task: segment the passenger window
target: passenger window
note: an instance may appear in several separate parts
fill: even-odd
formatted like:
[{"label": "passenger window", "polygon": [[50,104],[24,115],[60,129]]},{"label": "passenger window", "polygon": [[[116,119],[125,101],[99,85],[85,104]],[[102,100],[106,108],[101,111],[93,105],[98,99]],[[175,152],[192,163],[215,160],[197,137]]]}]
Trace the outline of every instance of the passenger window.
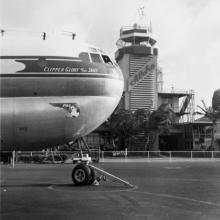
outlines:
[{"label": "passenger window", "polygon": [[81,52],[79,55],[79,59],[80,58],[85,62],[90,62],[89,54],[85,52]]},{"label": "passenger window", "polygon": [[98,63],[102,63],[102,62],[101,58],[99,54],[91,53],[90,54],[92,61],[93,62]]},{"label": "passenger window", "polygon": [[105,63],[112,64],[113,65],[112,61],[110,59],[107,55],[102,55],[102,57]]}]

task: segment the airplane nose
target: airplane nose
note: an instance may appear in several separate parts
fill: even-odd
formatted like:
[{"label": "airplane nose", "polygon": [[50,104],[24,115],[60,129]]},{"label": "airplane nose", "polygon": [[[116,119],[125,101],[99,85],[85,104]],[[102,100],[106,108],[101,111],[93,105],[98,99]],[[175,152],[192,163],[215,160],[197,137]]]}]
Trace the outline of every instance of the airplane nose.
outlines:
[{"label": "airplane nose", "polygon": [[[95,89],[96,87],[99,92],[99,96],[90,96],[89,101],[87,99],[84,109],[83,108],[83,103],[81,104],[82,108],[81,114],[82,113],[86,119],[85,121],[87,121],[86,126],[81,129],[79,129],[81,135],[85,135],[87,134],[96,128],[109,118],[109,117],[115,109],[120,101],[122,93],[123,93],[124,85],[124,81],[123,74],[120,68],[116,66],[108,66],[106,70],[103,75],[103,79],[96,80],[96,84]],[[84,121],[82,124],[85,125]],[[80,116],[79,119],[80,121]]]},{"label": "airplane nose", "polygon": [[120,68],[121,67],[116,66],[116,68],[115,66],[111,72],[111,74],[114,78],[114,81],[116,82],[112,83],[111,82],[112,89],[112,91],[114,87],[115,89],[117,88],[118,93],[117,93],[120,98],[121,98],[122,93],[124,88],[124,79],[123,74]]},{"label": "airplane nose", "polygon": [[119,66],[115,66],[113,67],[107,68],[107,73],[116,79],[123,81],[124,79],[123,74]]},{"label": "airplane nose", "polygon": [[117,66],[116,70],[118,77],[118,79],[123,81],[124,79],[123,74],[119,66],[118,68]]}]

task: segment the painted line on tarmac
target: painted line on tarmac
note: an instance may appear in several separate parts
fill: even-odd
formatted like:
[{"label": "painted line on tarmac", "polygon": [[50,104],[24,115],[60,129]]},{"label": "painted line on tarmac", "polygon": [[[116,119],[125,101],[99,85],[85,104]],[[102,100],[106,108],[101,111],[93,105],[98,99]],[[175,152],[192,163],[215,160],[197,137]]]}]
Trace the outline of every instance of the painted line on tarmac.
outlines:
[{"label": "painted line on tarmac", "polygon": [[[139,187],[135,186],[132,188],[111,190],[86,190],[86,187],[84,191],[70,190],[60,189],[55,187],[59,187],[60,186],[53,184],[55,185],[51,185],[47,187],[50,190],[60,192],[77,193],[75,192],[82,193],[102,193],[100,192],[105,193],[112,192],[110,193],[121,192],[130,192],[134,190],[137,190],[138,188]],[[91,187],[97,188],[100,186],[89,186]],[[73,184],[74,189],[78,189],[77,188],[76,186],[75,188]],[[87,187],[88,187],[88,186],[84,186]],[[101,186],[103,186],[102,184]]]},{"label": "painted line on tarmac", "polygon": [[144,191],[129,191],[131,192],[139,194],[144,194],[160,197],[166,198],[175,199],[181,200],[188,201],[196,203],[198,203],[206,205],[215,206],[220,207],[220,204],[218,203],[211,202],[207,201],[199,200],[186,197],[172,195],[170,194],[165,194],[155,193]]},{"label": "painted line on tarmac", "polygon": [[[86,193],[103,192],[105,193],[110,192],[114,193],[115,192],[128,192],[133,190],[137,190],[138,188],[139,187],[135,186],[131,188],[128,187],[124,189],[106,190],[98,190],[98,187],[100,186],[89,186],[91,188],[89,189],[93,188],[95,189],[93,190],[86,190],[88,186],[83,186],[86,188],[85,189],[84,191],[80,190],[77,190],[78,187],[74,186],[74,184],[72,184],[64,182],[55,183],[47,181],[41,181],[37,182],[21,183],[15,185],[11,184],[7,185],[1,185],[2,190],[5,194],[6,193],[8,188],[12,188],[29,187],[44,187],[50,190],[60,192],[66,192],[71,193],[69,192],[76,193]],[[65,185],[71,187],[72,187],[73,190],[64,189],[56,188],[60,186],[60,185],[65,186]],[[101,187],[105,187],[104,185],[100,185]],[[79,188],[82,189],[82,187]],[[97,189],[96,191],[95,188]]]}]

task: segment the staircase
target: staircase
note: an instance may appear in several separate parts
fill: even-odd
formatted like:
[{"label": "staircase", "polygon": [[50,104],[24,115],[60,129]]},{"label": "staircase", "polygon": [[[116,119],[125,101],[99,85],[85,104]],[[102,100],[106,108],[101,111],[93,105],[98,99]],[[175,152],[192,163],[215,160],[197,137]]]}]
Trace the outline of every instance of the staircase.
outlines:
[{"label": "staircase", "polygon": [[144,151],[151,150],[153,147],[153,136],[151,135],[149,135],[149,131],[146,135],[143,131],[142,133],[135,135],[129,142],[128,150],[137,151]]},{"label": "staircase", "polygon": [[186,109],[187,109],[188,106],[192,97],[192,94],[190,94],[186,96],[182,103],[182,106],[180,111],[180,115],[184,114]]}]

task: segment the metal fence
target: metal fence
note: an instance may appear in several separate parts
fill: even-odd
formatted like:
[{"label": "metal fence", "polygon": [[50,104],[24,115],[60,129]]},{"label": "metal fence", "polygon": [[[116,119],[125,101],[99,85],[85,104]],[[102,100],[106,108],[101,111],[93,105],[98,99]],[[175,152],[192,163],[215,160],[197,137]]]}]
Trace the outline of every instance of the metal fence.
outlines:
[{"label": "metal fence", "polygon": [[[98,162],[134,162],[157,161],[165,161],[186,160],[220,160],[220,151],[126,151],[128,150],[122,151],[108,151],[92,150],[90,155],[93,161]],[[24,151],[20,151],[18,152],[9,153],[5,152],[1,152],[1,157],[5,154],[8,158],[4,161],[12,164],[12,159],[16,163],[73,163],[73,159],[79,157],[79,152],[73,151],[48,151],[50,152],[34,151],[30,152]],[[88,152],[84,152],[85,154]]]},{"label": "metal fence", "polygon": [[105,161],[109,161],[112,159],[124,159],[124,161],[133,161],[131,160],[138,161],[142,161],[163,160],[170,160],[168,161],[177,160],[186,160],[207,159],[214,160],[219,159],[220,161],[220,151],[116,151],[108,152],[104,151],[106,152],[101,152],[101,154],[100,158],[103,162]]}]

